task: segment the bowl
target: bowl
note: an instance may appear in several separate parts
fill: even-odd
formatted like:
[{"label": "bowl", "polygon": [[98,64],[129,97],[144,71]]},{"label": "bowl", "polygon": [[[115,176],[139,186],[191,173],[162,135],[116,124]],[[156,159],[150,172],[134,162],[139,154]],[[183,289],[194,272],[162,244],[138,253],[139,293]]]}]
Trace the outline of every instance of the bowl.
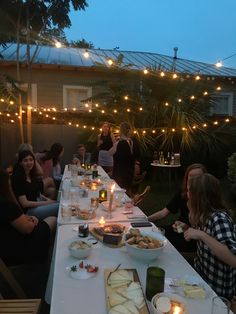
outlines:
[{"label": "bowl", "polygon": [[[164,301],[168,301],[168,298],[171,306],[171,309],[166,313],[175,313],[175,309],[176,311],[179,306],[179,309],[182,309],[177,313],[186,314],[187,312],[187,306],[183,298],[175,294],[168,293],[162,292],[164,293],[159,293],[153,296],[151,303],[152,313],[155,314],[162,314],[166,312],[161,311],[161,308],[156,307],[158,300],[158,298],[160,302],[160,298],[165,298],[158,304],[162,303],[162,307],[163,306],[165,307],[166,306],[166,302]],[[165,304],[164,306],[163,303]]]},{"label": "bowl", "polygon": [[[125,245],[127,249],[128,254],[132,257],[139,260],[148,262],[154,260],[159,256],[161,255],[167,243],[167,239],[161,233],[152,231],[150,230],[144,231],[146,230],[140,230],[140,235],[143,237],[149,237],[160,242],[161,246],[153,248],[151,248],[151,244],[149,248],[146,248],[139,247],[135,244],[130,244],[130,239],[127,239],[127,235],[126,233],[125,240]],[[137,229],[132,229],[135,230],[139,230]],[[131,231],[129,231],[129,235]]]},{"label": "bowl", "polygon": [[70,252],[70,254],[74,257],[79,259],[83,259],[87,257],[91,252],[92,248],[92,244],[85,240],[77,240],[79,241],[74,241],[71,243],[70,244],[68,248]]}]

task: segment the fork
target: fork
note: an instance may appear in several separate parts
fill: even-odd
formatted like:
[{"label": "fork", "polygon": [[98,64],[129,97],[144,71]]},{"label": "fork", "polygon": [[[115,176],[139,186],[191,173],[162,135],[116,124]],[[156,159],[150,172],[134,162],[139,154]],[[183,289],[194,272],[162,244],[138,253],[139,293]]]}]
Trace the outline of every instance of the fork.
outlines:
[{"label": "fork", "polygon": [[107,283],[108,285],[108,281],[112,273],[113,273],[119,269],[121,265],[121,263],[119,264],[118,265],[114,270],[110,272],[107,278]]}]

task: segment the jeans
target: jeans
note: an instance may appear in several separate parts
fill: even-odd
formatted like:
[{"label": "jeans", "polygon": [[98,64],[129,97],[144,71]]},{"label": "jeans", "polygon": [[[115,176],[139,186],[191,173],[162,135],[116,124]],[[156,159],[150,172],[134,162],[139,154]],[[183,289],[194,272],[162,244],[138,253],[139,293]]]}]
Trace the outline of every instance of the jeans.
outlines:
[{"label": "jeans", "polygon": [[30,215],[35,216],[40,220],[42,220],[46,218],[46,217],[53,216],[57,217],[59,208],[59,204],[58,202],[50,204],[40,206],[33,208],[31,208],[27,210],[27,215]]}]

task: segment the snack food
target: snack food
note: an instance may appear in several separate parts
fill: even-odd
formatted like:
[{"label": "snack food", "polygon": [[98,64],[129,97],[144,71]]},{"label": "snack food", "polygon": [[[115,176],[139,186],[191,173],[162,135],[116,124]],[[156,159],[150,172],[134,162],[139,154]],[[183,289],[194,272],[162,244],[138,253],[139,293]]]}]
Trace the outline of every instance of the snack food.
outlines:
[{"label": "snack food", "polygon": [[106,225],[102,227],[96,227],[94,228],[95,232],[96,232],[100,235],[103,236],[105,234],[113,234],[120,235],[124,232],[125,228],[126,227],[120,224],[108,224],[110,225]]},{"label": "snack food", "polygon": [[130,230],[126,235],[126,243],[130,244],[128,245],[133,245],[139,248],[150,249],[154,249],[159,248],[164,245],[163,244],[160,240],[152,238],[152,237],[146,235],[144,236],[140,233],[139,229],[130,229]]},{"label": "snack food", "polygon": [[185,286],[183,289],[183,293],[184,291],[185,296],[196,299],[204,299],[206,296],[205,290],[201,287],[196,285],[197,286]]}]

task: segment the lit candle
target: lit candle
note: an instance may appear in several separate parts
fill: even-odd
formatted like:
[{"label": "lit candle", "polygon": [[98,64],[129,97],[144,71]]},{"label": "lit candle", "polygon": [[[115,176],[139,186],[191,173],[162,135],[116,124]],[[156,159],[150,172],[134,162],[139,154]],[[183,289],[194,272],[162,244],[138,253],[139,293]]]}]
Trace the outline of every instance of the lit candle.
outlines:
[{"label": "lit candle", "polygon": [[105,223],[105,220],[103,216],[102,216],[99,221],[99,225],[102,227],[104,227]]},{"label": "lit candle", "polygon": [[103,188],[99,191],[99,201],[106,201],[107,199],[107,190]]},{"label": "lit candle", "polygon": [[111,214],[112,208],[112,207],[114,195],[115,184],[113,184],[111,188],[110,195],[109,203],[108,212],[110,212]]},{"label": "lit candle", "polygon": [[173,314],[181,314],[181,307],[179,306],[175,306],[174,309]]},{"label": "lit candle", "polygon": [[96,182],[92,182],[91,185],[91,190],[96,191],[97,189],[97,183]]}]

